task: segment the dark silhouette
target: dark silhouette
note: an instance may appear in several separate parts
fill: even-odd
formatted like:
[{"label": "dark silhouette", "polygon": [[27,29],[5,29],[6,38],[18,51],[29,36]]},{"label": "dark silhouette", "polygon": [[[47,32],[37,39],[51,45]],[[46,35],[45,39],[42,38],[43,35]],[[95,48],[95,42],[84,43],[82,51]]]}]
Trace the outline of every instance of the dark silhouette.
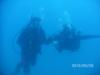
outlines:
[{"label": "dark silhouette", "polygon": [[3,75],[1,68],[0,70],[0,75]]},{"label": "dark silhouette", "polygon": [[56,45],[56,49],[60,52],[62,52],[64,50],[69,50],[73,52],[73,51],[77,51],[80,47],[80,45],[82,40],[87,40],[96,38],[100,38],[100,36],[98,35],[81,35],[80,31],[76,32],[75,28],[70,28],[66,25],[64,25],[63,28],[63,30],[58,34],[54,36],[49,38],[50,41],[51,39],[51,44],[53,41]]},{"label": "dark silhouette", "polygon": [[44,31],[40,25],[41,19],[37,17],[32,17],[32,18],[29,24],[22,32],[19,36],[17,42],[17,43],[21,49],[21,62],[17,65],[16,70],[14,73],[15,74],[19,73],[22,67],[24,74],[29,74],[30,72],[30,68],[31,64],[33,67],[36,63],[37,58],[38,54],[41,54],[41,51],[42,45],[46,43],[46,36]]},{"label": "dark silhouette", "polygon": [[2,14],[3,4],[5,0],[0,0],[0,75],[4,75],[3,66],[4,68],[3,63],[2,57],[3,53],[2,55],[3,51],[3,27],[2,18]]}]

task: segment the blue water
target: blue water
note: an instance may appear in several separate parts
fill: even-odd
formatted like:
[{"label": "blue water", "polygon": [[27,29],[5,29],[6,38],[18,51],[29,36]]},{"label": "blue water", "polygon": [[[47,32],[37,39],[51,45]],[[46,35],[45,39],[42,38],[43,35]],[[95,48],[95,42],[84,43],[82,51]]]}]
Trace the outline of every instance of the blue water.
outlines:
[{"label": "blue water", "polygon": [[[29,21],[31,16],[37,16],[42,18],[42,24],[41,24],[45,31],[48,37],[49,36],[59,32],[62,28],[62,24],[66,23],[68,24],[72,24],[76,29],[81,31],[83,35],[84,34],[94,34],[99,35],[100,33],[100,1],[98,0],[4,0],[2,6],[2,31],[3,29],[2,38],[3,38],[1,55],[3,59],[2,60],[3,63],[2,64],[4,72],[6,75],[10,75],[14,70],[17,64],[20,60],[20,49],[16,44],[16,40],[19,34],[23,28],[27,25]],[[38,56],[37,64],[31,68],[31,75],[100,75],[99,70],[100,72],[100,39],[94,39],[92,40],[86,40],[81,42],[81,47],[78,51],[71,53],[71,52],[66,50],[61,53],[57,52],[53,45],[45,46],[44,46],[42,50],[42,54]],[[72,64],[94,64],[94,67],[92,68],[74,68],[73,69]]]}]

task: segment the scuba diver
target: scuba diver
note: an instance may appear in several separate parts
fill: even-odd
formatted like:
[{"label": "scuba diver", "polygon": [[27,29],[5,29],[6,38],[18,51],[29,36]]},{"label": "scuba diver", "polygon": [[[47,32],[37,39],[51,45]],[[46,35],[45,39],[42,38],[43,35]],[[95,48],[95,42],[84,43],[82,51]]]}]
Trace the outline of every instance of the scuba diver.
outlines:
[{"label": "scuba diver", "polygon": [[41,49],[43,44],[45,44],[46,37],[45,33],[43,29],[40,25],[41,19],[37,17],[32,17],[30,23],[28,25],[22,32],[19,36],[17,42],[17,43],[21,49],[21,62],[19,63],[18,64],[14,73],[12,73],[17,75],[21,70],[22,68],[23,70],[24,75],[28,75],[27,74],[29,75],[30,71],[31,64],[33,66],[35,66],[37,59],[38,54],[41,54]]},{"label": "scuba diver", "polygon": [[73,52],[79,49],[80,48],[81,40],[87,40],[96,38],[100,38],[100,36],[96,35],[81,35],[80,31],[76,31],[75,28],[72,27],[72,28],[69,27],[65,24],[64,23],[62,31],[58,34],[54,36],[52,36],[48,39],[50,40],[52,40],[50,41],[56,45],[56,49],[60,52],[62,52],[64,50],[69,50]]}]

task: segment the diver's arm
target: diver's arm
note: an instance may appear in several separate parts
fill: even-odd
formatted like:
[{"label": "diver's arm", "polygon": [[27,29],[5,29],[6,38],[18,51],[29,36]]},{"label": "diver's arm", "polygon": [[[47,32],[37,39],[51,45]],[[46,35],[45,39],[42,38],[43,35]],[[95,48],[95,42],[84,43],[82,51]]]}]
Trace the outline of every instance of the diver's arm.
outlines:
[{"label": "diver's arm", "polygon": [[53,36],[48,37],[46,41],[46,44],[51,44],[55,41],[58,41],[58,36],[57,35],[53,35]]},{"label": "diver's arm", "polygon": [[53,37],[48,37],[46,40],[46,44],[50,44],[53,43],[54,40]]},{"label": "diver's arm", "polygon": [[51,43],[51,40],[48,39],[46,35],[46,34],[42,28],[40,28],[41,38],[40,37],[42,44],[48,45],[47,44]]},{"label": "diver's arm", "polygon": [[100,38],[100,35],[82,35],[84,36],[80,36],[81,41],[82,40],[86,40],[91,39]]},{"label": "diver's arm", "polygon": [[20,44],[21,40],[22,42],[23,37],[23,33],[21,33],[18,37],[16,41],[17,44]]}]

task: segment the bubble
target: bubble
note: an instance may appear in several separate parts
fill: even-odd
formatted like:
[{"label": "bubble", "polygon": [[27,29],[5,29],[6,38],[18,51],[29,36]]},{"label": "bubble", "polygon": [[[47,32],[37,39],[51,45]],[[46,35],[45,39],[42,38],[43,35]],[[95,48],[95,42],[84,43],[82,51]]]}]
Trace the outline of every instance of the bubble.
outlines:
[{"label": "bubble", "polygon": [[45,18],[45,8],[41,6],[39,9],[39,14],[41,19],[44,20]]},{"label": "bubble", "polygon": [[44,7],[40,7],[40,11],[42,12],[46,9]]},{"label": "bubble", "polygon": [[63,17],[66,24],[67,23],[69,26],[71,23],[71,17],[68,11],[64,11],[63,15],[64,13]]},{"label": "bubble", "polygon": [[58,41],[53,41],[53,44],[58,44]]},{"label": "bubble", "polygon": [[70,16],[68,12],[69,11],[64,11],[64,15]]},{"label": "bubble", "polygon": [[57,21],[57,28],[58,30],[62,30],[63,28],[63,18],[58,18]]}]

